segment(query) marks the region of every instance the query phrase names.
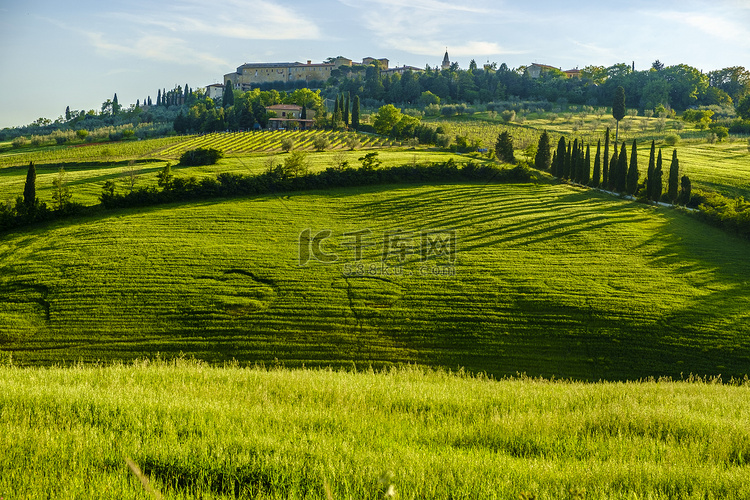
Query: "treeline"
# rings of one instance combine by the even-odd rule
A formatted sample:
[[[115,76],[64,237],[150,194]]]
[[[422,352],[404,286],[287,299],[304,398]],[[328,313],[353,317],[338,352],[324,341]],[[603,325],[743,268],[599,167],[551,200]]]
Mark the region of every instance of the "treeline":
[[[646,179],[640,180],[637,151],[637,140],[633,140],[630,146],[630,156],[628,160],[628,145],[623,140],[618,152],[618,144],[612,144],[612,153],[610,157],[610,128],[606,129],[603,147],[601,139],[597,143],[595,152],[592,156],[592,146],[576,139],[569,141],[561,137],[550,157],[550,138],[545,130],[540,138],[534,163],[536,168],[549,171],[553,176],[590,187],[599,188],[635,197],[643,201],[664,202],[692,207],[697,207],[701,200],[693,197],[691,181],[688,176],[680,176],[677,150],[673,149],[665,191],[663,179],[664,175],[662,149],[656,150],[656,143],[652,140]]]
[[[172,175],[169,165],[158,176],[159,188],[140,188],[127,193],[116,193],[112,187],[106,186],[100,198],[103,207],[110,208],[147,206],[177,201],[186,201],[212,198],[272,194],[295,191],[396,183],[469,181],[492,182],[529,182],[532,178],[531,172],[525,165],[508,168],[470,162],[459,164],[451,159],[445,163],[415,164],[379,168],[378,152],[371,152],[360,158],[362,166],[355,169],[346,163],[315,173],[307,173],[305,163],[305,155],[301,152],[292,152],[280,163],[271,166],[263,173],[256,175],[221,173],[214,178],[178,177]]]
[[[488,64],[480,68],[472,61],[468,70],[461,70],[454,66],[444,71],[428,67],[423,71],[405,71],[402,76],[397,73],[386,75],[370,66],[364,72],[343,66],[327,83],[341,92],[384,103],[420,105],[447,103],[485,103],[512,99],[527,100],[540,100],[562,104],[605,106],[612,102],[616,87],[623,86],[634,108],[653,109],[660,105],[677,110],[684,110],[693,106],[726,105],[738,105],[745,95],[750,94],[750,72],[741,66],[726,68],[706,73],[685,64],[666,67],[657,60],[648,70],[636,71],[631,65],[617,64],[609,67],[589,66],[580,71],[580,78],[569,78],[557,68],[543,67],[539,78],[532,78],[529,67],[510,68],[505,64]]]
[[[601,139],[597,142],[596,151],[592,158],[592,147],[575,138],[572,142],[561,137],[552,153],[549,136],[545,130],[538,142],[534,163],[535,168],[549,171],[553,176],[579,184],[631,196],[642,202],[659,202],[685,206],[698,209],[698,216],[705,221],[734,233],[750,238],[750,204],[742,198],[730,199],[718,193],[693,190],[691,181],[687,175],[680,175],[680,167],[676,148],[672,152],[668,172],[664,171],[664,161],[661,148],[657,152],[655,142],[651,143],[646,179],[639,180],[639,174],[636,139],[632,141],[629,160],[627,143],[623,142],[619,150],[616,144],[612,144],[612,153],[610,157],[610,132],[607,128],[603,147]],[[666,173],[666,190],[664,181]]]

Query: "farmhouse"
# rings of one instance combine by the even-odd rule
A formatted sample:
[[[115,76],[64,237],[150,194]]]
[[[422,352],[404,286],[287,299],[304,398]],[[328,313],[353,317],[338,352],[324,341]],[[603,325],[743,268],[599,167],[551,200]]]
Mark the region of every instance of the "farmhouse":
[[[304,130],[312,128],[314,124],[314,110],[306,110],[306,117],[302,119],[302,107],[297,105],[281,104],[266,107],[267,112],[273,112],[276,116],[269,119],[268,128],[272,130],[291,129],[297,129]]]

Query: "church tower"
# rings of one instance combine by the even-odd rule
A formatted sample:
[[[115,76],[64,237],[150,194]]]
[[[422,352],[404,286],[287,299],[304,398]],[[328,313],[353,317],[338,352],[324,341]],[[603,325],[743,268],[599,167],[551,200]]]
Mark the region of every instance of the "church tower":
[[[448,53],[447,48],[446,49],[446,50],[442,63],[441,69],[446,70],[450,68],[451,64]]]

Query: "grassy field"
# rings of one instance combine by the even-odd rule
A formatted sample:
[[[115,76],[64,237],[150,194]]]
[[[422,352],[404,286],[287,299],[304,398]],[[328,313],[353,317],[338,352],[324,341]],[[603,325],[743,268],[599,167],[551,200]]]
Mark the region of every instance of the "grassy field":
[[[406,362],[483,371],[498,375],[517,373],[586,379],[624,379],[685,373],[743,375],[750,371],[749,243],[724,234],[672,209],[657,209],[562,185],[491,185],[455,184],[432,186],[388,186],[314,192],[117,211],[91,218],[74,219],[5,236],[0,244],[0,343],[23,364],[48,364],[61,361],[131,359],[159,352],[172,356],[182,351],[215,363],[236,359],[244,363],[283,361],[289,365],[378,366]],[[419,262],[422,232],[456,230],[457,248],[452,268],[442,254],[435,261]],[[321,248],[340,259],[332,265],[314,261],[300,267],[300,234],[304,229],[333,231]],[[396,251],[388,255],[386,274],[380,270],[386,234],[400,230],[401,245],[410,252],[400,268]],[[356,231],[364,231],[361,262],[354,262]]]
[[[0,368],[0,497],[7,499],[66,498],[150,498],[126,466],[126,457],[138,464],[164,498],[375,499],[383,498],[468,499],[606,499],[697,499],[746,498],[750,493],[747,479],[750,455],[750,387],[703,383],[663,382],[587,384],[526,379],[495,381],[410,368],[378,372],[337,372],[308,370],[217,368],[180,361],[104,367],[37,369]]]

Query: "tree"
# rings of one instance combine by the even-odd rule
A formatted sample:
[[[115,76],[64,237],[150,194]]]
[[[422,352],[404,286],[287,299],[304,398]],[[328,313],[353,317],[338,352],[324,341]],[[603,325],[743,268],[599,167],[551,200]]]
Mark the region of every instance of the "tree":
[[[350,95],[348,91],[345,96],[345,101],[343,111],[343,117],[344,123],[348,128],[350,121]]]
[[[168,162],[165,166],[157,175],[157,181],[159,186],[165,191],[171,190],[173,183],[174,176],[171,171],[171,163]]]
[[[626,190],[627,194],[631,195],[635,195],[638,187],[639,174],[637,162],[637,148],[636,141],[634,138],[631,153],[630,164],[627,172],[626,185]]]
[[[677,156],[677,152],[674,148],[670,166],[667,195],[670,201],[674,204],[677,199],[678,195],[679,171],[679,162]]]
[[[373,126],[376,132],[381,135],[387,135],[399,121],[402,114],[400,110],[391,104],[389,104],[379,108],[378,113],[377,113],[373,122]]]
[[[512,136],[506,131],[504,131],[498,135],[495,146],[495,153],[498,159],[507,163],[513,164],[516,162],[514,154],[514,150]]]
[[[378,152],[370,152],[364,156],[357,159],[362,163],[362,170],[366,170],[368,171],[373,170],[379,166],[382,162],[378,158]]]
[[[626,113],[625,96],[625,91],[622,86],[618,86],[615,91],[615,94],[612,107],[612,113],[614,118],[617,122],[615,142],[618,142],[619,134],[619,122],[624,118]]]
[[[750,120],[750,93],[746,94],[739,102],[736,110],[738,115],[745,120]]]
[[[284,159],[283,170],[283,175],[285,178],[302,176],[307,170],[306,154],[301,151],[294,151]]]
[[[55,208],[59,211],[64,211],[70,202],[71,196],[67,183],[67,175],[64,168],[60,167],[58,174],[53,180],[53,191],[52,196]]]
[[[328,149],[330,145],[330,141],[326,135],[317,135],[313,140],[313,146],[315,150],[319,152],[324,151]]]
[[[615,142],[613,149],[613,154],[611,160],[610,159],[609,175],[607,188],[610,190],[616,190],[616,184],[618,165],[618,155],[617,146]]]
[[[654,201],[658,202],[661,198],[663,187],[663,165],[662,152],[660,148],[656,162],[656,166],[654,172],[653,182],[653,186],[650,191],[651,199]]]
[[[561,137],[558,142],[557,148],[554,157],[551,170],[552,175],[558,177],[562,177],[564,157],[565,157],[566,143],[564,137]]]
[[[71,120],[71,116],[70,107],[66,105],[65,116],[66,121],[70,121]]]
[[[222,97],[222,108],[226,108],[230,107],[234,105],[234,92],[231,84],[225,84],[224,91]]]
[[[551,163],[550,146],[550,137],[545,129],[540,137],[537,147],[536,155],[534,160],[535,168],[541,170],[545,170],[549,169]]]
[[[36,169],[34,163],[30,162],[27,173],[23,194],[23,203],[29,213],[37,204],[35,187],[36,177]]]
[[[601,140],[598,140],[596,153],[594,163],[592,178],[590,182],[590,186],[594,187],[598,187],[601,181]]]
[[[121,107],[119,104],[118,98],[116,92],[112,100],[112,114],[115,115],[120,111]]]
[[[609,187],[609,152],[610,130],[608,126],[605,135],[605,140],[604,153],[602,167],[602,182],[601,184],[605,189]]]
[[[587,144],[586,149],[585,157],[583,163],[583,168],[581,177],[580,182],[586,185],[588,185],[590,181],[591,173],[591,162],[590,149],[590,145]]]
[[[351,125],[355,130],[359,128],[360,124],[360,97],[357,95],[355,95],[352,106],[351,119]]]
[[[646,182],[646,197],[649,201],[654,199],[654,192],[653,190],[655,182],[655,160],[655,142],[656,141],[652,140],[649,159]]]
[[[692,193],[692,189],[691,182],[688,176],[685,175],[681,177],[680,185],[680,193],[679,198],[680,202],[684,205],[688,205],[691,199]]]
[[[625,192],[627,187],[628,162],[626,145],[623,141],[618,158],[615,182],[615,190],[621,193]]]

